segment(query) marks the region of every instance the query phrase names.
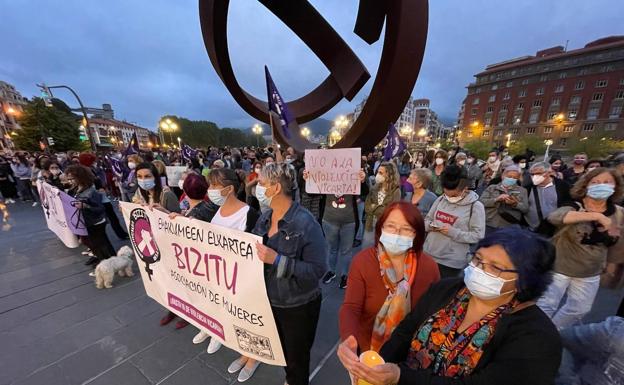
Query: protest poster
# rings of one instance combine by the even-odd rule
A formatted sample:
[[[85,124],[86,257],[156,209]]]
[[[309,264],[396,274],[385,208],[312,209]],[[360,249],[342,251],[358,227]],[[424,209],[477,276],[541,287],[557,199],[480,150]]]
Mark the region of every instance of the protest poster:
[[[37,186],[41,201],[41,205],[49,229],[54,232],[57,236],[67,247],[74,248],[78,247],[79,243],[77,235],[85,235],[87,234],[83,219],[79,210],[71,205],[75,199],[51,185],[45,182],[37,181]]]
[[[331,194],[339,196],[344,195],[360,195],[360,182],[359,175],[361,168],[361,148],[347,148],[345,149],[311,149],[305,150],[305,166],[308,173],[308,177],[306,181],[306,192],[313,194]]]
[[[162,305],[220,341],[226,346],[240,353],[268,364],[285,366],[285,359],[265,287],[263,262],[258,259],[255,245],[261,238],[251,234],[222,227],[181,216],[171,219],[164,213],[158,210],[151,210],[136,204],[120,202],[121,207],[147,294]]]
[[[181,178],[182,173],[189,169],[185,166],[166,166],[166,170],[168,182],[168,186],[173,187],[178,187],[178,183]]]

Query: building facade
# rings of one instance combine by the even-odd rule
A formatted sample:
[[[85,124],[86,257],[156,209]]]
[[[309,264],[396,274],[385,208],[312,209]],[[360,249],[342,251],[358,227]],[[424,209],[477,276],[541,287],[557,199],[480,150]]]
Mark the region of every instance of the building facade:
[[[12,139],[13,135],[21,128],[16,120],[23,111],[23,109],[28,102],[26,98],[22,97],[20,93],[16,90],[14,86],[3,81],[0,81],[0,150],[9,149],[13,149],[14,145]]]
[[[624,140],[624,36],[613,36],[590,42],[582,48],[569,51],[559,46],[537,52],[535,56],[527,56],[487,66],[485,71],[475,75],[476,81],[468,85],[468,93],[457,116],[461,142],[478,139],[486,140],[497,146],[524,136],[535,136],[553,141],[553,148],[562,151],[573,141],[595,136]]]
[[[126,147],[130,142],[134,133],[136,133],[140,149],[147,150],[159,145],[154,139],[158,136],[146,128],[140,127],[130,123],[113,119],[106,119],[93,117],[89,119],[89,126],[92,137],[99,148],[122,149]]]

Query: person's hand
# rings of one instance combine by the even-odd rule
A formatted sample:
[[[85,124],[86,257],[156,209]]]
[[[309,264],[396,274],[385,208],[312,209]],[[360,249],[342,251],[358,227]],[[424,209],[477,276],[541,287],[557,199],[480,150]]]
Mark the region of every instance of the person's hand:
[[[168,216],[170,220],[174,220],[177,217],[182,216],[181,214],[174,212],[170,212]]]
[[[388,363],[376,366],[371,368],[359,362],[354,365],[352,374],[359,379],[362,379],[374,385],[390,385],[398,383],[401,374],[400,369],[395,363]]]
[[[518,201],[517,197],[513,196],[514,195],[510,195],[505,199],[505,203],[511,206],[517,206],[518,202]]]
[[[357,341],[355,337],[351,335],[344,341],[338,346],[337,353],[338,357],[345,369],[351,373],[354,369],[356,364],[359,363],[359,359],[357,355]],[[355,379],[356,384],[358,379]]]
[[[366,174],[363,168],[361,170],[360,168],[359,175],[360,183],[364,183],[364,182],[366,178]]]
[[[448,224],[442,224],[438,229],[439,232],[447,236],[448,236],[449,230],[451,226]]]
[[[304,169],[302,176],[305,181],[307,181],[309,177],[309,171],[306,169]]]
[[[162,209],[162,206],[160,204],[156,203],[150,203],[148,206],[149,210],[152,211],[155,209]]]
[[[505,201],[506,202],[510,197],[510,195],[506,194],[501,194],[494,200],[497,202],[501,201]]]
[[[596,213],[596,219],[595,219],[599,224],[602,227],[606,230],[610,229],[612,226],[612,220],[608,217],[601,213]]]
[[[263,262],[267,264],[273,264],[278,255],[277,252],[257,241],[256,246],[258,253],[258,258]]]

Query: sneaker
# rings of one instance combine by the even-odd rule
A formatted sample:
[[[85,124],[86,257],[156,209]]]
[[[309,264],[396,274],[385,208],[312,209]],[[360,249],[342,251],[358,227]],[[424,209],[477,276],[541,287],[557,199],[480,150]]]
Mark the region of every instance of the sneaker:
[[[241,370],[244,367],[248,360],[248,358],[244,356],[241,356],[230,364],[227,369],[228,373],[232,374],[237,372]]]
[[[334,272],[328,271],[324,276],[322,279],[322,280],[324,284],[328,284],[332,282],[336,277],[336,275]]]
[[[99,259],[94,256],[91,256],[84,264],[87,266],[89,266],[97,264],[98,260]]]
[[[207,333],[203,331],[199,331],[193,339],[193,341],[192,339],[193,344],[200,344],[206,340],[209,336],[208,333]]]
[[[90,271],[88,275],[91,277],[95,277],[95,271]]]
[[[176,318],[176,316],[174,313],[170,312],[168,312],[168,314],[162,318],[161,317],[160,324],[162,326],[164,326],[168,324]]]
[[[181,320],[176,323],[175,328],[177,330],[181,329],[189,325],[189,322],[185,320]]]
[[[36,207],[38,204],[38,202],[34,202],[32,205],[32,207]]]
[[[253,364],[249,365],[245,365],[245,366],[241,371],[239,374],[238,378],[238,382],[244,382],[251,378],[255,372],[258,367],[260,363],[259,361],[255,361]]]
[[[222,345],[217,339],[213,337],[210,342],[207,349],[207,353],[209,354],[213,354],[217,352],[221,347]]]
[[[340,284],[339,285],[340,289],[346,289],[347,287],[347,276],[343,274],[340,280]]]

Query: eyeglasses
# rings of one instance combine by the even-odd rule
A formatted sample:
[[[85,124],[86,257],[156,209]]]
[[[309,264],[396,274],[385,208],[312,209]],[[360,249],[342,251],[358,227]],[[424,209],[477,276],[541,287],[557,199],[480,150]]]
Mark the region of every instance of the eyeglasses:
[[[404,226],[399,226],[395,224],[387,223],[382,226],[382,228],[384,231],[392,234],[396,234],[404,236],[408,236],[412,237],[416,235],[416,231],[414,230],[410,227]]]
[[[470,258],[470,265],[480,268],[487,274],[495,278],[499,278],[501,274],[506,272],[513,273],[517,273],[518,271],[514,269],[502,269],[492,264],[483,262],[482,257],[481,259],[477,253],[470,252],[466,255]]]

